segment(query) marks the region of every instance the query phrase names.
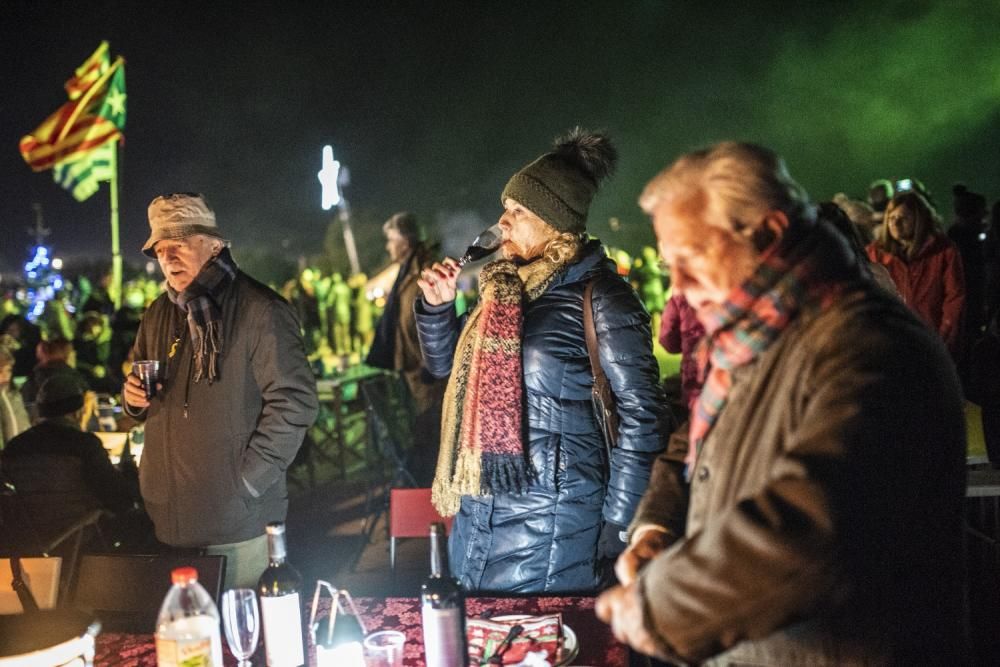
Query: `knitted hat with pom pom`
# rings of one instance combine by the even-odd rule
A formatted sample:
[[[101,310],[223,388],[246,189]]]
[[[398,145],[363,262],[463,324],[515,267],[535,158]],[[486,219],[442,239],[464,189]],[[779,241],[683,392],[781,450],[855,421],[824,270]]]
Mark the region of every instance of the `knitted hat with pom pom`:
[[[502,205],[509,197],[530,210],[551,226],[560,231],[579,233],[585,232],[589,205],[601,182],[612,173],[617,162],[617,151],[607,136],[576,127],[567,135],[556,140],[552,151],[545,153],[513,175],[505,186],[501,196]]]

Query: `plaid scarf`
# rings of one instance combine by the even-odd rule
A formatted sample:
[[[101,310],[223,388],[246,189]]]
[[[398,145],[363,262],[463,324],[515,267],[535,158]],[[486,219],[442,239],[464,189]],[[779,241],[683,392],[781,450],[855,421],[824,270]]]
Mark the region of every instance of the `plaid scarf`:
[[[848,281],[860,279],[860,267],[833,228],[824,223],[811,223],[786,230],[783,239],[776,248],[766,253],[756,271],[745,283],[734,289],[725,303],[700,316],[707,330],[698,350],[699,376],[705,384],[691,415],[686,471],[689,476],[707,436],[725,405],[732,382],[732,371],[757,359],[799,315],[823,312],[839,299]]]
[[[485,266],[479,276],[480,300],[468,319],[457,343],[454,365],[443,400],[441,445],[432,492],[433,504],[443,516],[453,516],[458,512],[462,495],[490,495],[507,492],[522,493],[535,474],[524,448],[522,428],[523,400],[522,346],[522,304],[539,298],[564,266],[543,258],[520,267],[507,260],[497,260]]]
[[[168,298],[187,314],[187,320],[194,350],[194,379],[196,383],[204,376],[210,384],[218,377],[218,360],[223,348],[222,313],[222,295],[235,279],[238,268],[228,248],[224,248],[218,255],[207,262],[188,287],[179,293],[167,284]]]

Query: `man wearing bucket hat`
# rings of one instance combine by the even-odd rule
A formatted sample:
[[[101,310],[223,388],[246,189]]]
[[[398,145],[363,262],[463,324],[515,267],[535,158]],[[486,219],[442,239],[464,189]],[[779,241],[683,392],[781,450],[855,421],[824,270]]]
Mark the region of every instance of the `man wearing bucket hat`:
[[[227,555],[226,587],[253,585],[266,565],[265,524],[284,519],[287,509],[285,474],[317,412],[316,384],[307,362],[298,323],[290,306],[274,292],[239,270],[216,223],[215,215],[200,194],[182,193],[156,197],[147,209],[151,232],[142,252],[157,259],[166,279],[166,292],[152,303],[142,319],[132,353],[135,360],[159,360],[162,371],[155,394],[149,399],[138,377],[130,374],[122,392],[128,413],[145,421],[145,443],[140,474],[141,492],[159,540],[171,546],[203,548],[209,553]]]

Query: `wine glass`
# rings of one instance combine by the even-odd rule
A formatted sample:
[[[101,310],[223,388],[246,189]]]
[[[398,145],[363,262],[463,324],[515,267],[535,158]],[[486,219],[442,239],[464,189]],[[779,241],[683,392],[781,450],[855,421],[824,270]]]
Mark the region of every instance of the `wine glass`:
[[[239,667],[247,667],[251,665],[250,658],[256,650],[259,637],[260,625],[260,619],[256,595],[253,589],[233,589],[225,592],[222,598],[222,607],[223,625],[227,642],[233,655],[238,661]]]

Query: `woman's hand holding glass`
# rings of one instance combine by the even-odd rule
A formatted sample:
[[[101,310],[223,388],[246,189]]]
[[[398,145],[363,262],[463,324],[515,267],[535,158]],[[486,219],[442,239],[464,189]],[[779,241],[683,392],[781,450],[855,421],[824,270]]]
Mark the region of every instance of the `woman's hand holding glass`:
[[[418,281],[418,285],[422,291],[424,300],[429,306],[436,306],[454,301],[457,293],[457,282],[460,269],[457,262],[451,258],[445,258],[442,262],[438,262],[421,272],[421,277]]]

